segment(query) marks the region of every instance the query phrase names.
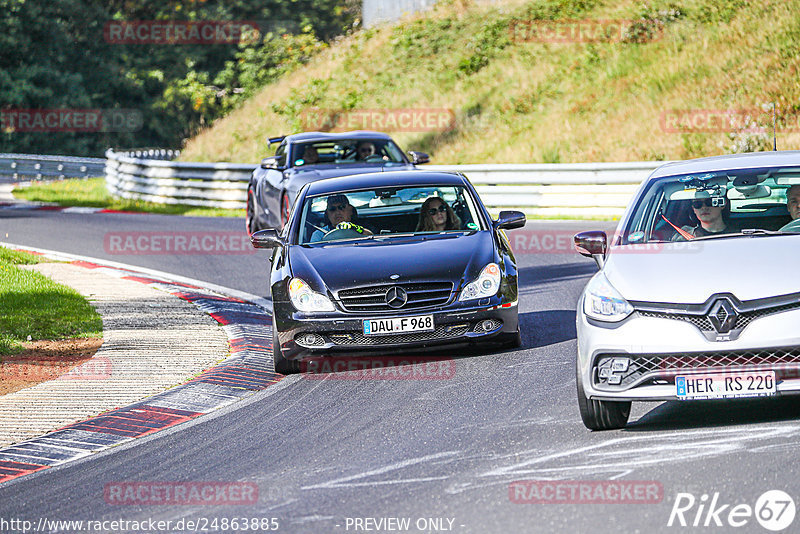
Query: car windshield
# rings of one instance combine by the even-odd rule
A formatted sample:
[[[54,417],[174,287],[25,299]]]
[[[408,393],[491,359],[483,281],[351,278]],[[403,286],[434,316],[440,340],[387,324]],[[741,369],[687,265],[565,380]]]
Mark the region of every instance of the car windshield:
[[[630,244],[665,241],[678,241],[719,237],[734,237],[796,233],[800,232],[800,167],[768,167],[770,168],[741,169],[665,177],[652,182],[639,200],[621,236],[621,244]]]
[[[317,196],[307,197],[301,209],[301,225],[298,243],[305,244],[357,239],[374,239],[421,235],[433,235],[483,230],[484,226],[473,198],[465,187],[449,185],[428,185],[424,186],[398,187],[352,191]]]
[[[292,163],[295,167],[324,164],[346,165],[351,164],[366,165],[405,165],[407,161],[401,150],[393,141],[385,139],[346,139],[331,141],[320,141],[296,144],[293,148]]]

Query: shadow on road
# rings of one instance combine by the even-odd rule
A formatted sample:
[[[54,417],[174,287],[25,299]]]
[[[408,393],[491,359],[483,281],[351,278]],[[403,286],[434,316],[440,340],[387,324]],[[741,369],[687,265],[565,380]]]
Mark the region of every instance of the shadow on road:
[[[800,396],[764,399],[739,399],[692,401],[672,401],[663,403],[651,410],[634,422],[628,424],[624,431],[640,432],[703,428],[796,420],[800,419]]]
[[[576,315],[576,310],[545,310],[519,314],[520,326],[523,339],[523,348],[538,348],[551,345],[565,341],[576,339],[576,327],[575,323]]]
[[[533,266],[523,267],[519,269],[519,276],[521,288],[543,284],[587,278],[595,274],[598,270],[597,266],[593,261],[581,262],[576,262],[548,265]]]

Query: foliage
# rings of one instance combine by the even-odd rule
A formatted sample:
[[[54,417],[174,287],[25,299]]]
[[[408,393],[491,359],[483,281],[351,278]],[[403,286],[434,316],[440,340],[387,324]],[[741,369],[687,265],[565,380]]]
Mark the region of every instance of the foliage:
[[[215,3],[192,0],[111,0],[103,3],[96,0],[0,0],[0,95],[0,111],[61,109],[134,110],[143,117],[142,124],[116,131],[67,132],[27,132],[11,123],[8,113],[0,131],[0,152],[47,153],[100,156],[107,148],[153,146],[179,148],[184,140],[234,108],[244,98],[282,73],[304,63],[328,41],[350,30],[358,13],[356,0],[265,0],[236,0]],[[255,21],[261,31],[238,44],[117,44],[103,34],[108,22],[167,21]]]
[[[397,23],[356,32],[326,49],[306,68],[286,72],[187,144],[180,157],[188,161],[258,161],[268,153],[265,138],[303,130],[303,116],[311,110],[366,110],[399,109],[452,111],[455,126],[445,130],[389,131],[403,148],[428,152],[436,164],[667,160],[771,147],[771,136],[735,131],[731,125],[670,132],[663,121],[666,110],[683,110],[689,114],[742,117],[744,112],[775,101],[777,113],[777,142],[780,149],[800,148],[800,84],[796,84],[800,63],[800,0],[773,2],[702,0],[513,0],[496,2],[449,0],[437,2],[435,8],[406,18]],[[613,35],[590,42],[522,39],[512,30],[517,22],[556,28],[565,21],[635,21],[630,33]]]

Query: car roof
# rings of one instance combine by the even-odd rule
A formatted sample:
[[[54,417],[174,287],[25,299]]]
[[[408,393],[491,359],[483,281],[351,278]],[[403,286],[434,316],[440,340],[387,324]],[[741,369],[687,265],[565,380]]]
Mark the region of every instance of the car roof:
[[[667,163],[655,169],[649,179],[655,179],[667,176],[720,171],[732,169],[741,169],[765,167],[790,166],[800,166],[800,151],[772,151],[768,152],[746,153],[710,157]]]
[[[374,131],[362,130],[356,130],[358,131],[340,132],[333,133],[327,132],[320,132],[316,131],[299,133],[286,136],[286,143],[316,141],[331,141],[351,139],[372,139],[391,140],[390,136],[384,133]]]
[[[394,171],[367,173],[319,180],[310,183],[307,194],[317,196],[351,190],[387,187],[409,186],[460,185],[465,184],[465,179],[461,174],[453,172],[439,172],[419,170],[404,170],[402,171]]]

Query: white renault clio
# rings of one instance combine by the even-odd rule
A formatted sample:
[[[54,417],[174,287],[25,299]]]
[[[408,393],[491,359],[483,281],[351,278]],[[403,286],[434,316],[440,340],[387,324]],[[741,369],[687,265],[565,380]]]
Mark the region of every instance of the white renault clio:
[[[585,426],[597,430],[625,427],[629,416],[631,401],[700,400],[800,393],[800,152],[769,152],[709,158],[666,164],[655,170],[639,189],[611,239],[602,232],[584,232],[574,236],[577,251],[596,260],[601,269],[588,283],[578,304],[577,323],[578,352],[577,363],[578,406]]]

